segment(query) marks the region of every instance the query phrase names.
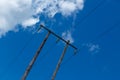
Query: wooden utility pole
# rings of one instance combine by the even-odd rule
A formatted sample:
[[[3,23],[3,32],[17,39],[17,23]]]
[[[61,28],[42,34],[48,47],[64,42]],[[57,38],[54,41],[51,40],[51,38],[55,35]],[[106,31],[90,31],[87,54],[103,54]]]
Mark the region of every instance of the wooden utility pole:
[[[28,66],[22,78],[22,80],[26,80],[27,77],[29,73],[32,68],[32,67],[40,53],[42,49],[48,38],[50,34],[49,30],[48,33],[44,39],[42,43],[38,49],[36,53],[31,61]]]
[[[55,70],[52,77],[52,80],[54,80],[59,69],[61,64],[66,52],[70,42],[68,39],[68,42],[67,42],[65,47],[59,60]]]
[[[69,46],[73,47],[76,51],[77,49],[74,45],[70,44],[70,41],[67,41],[62,38],[49,29],[46,27],[42,25],[41,24],[39,29],[43,28],[48,31],[48,33],[44,39],[42,43],[38,49],[36,53],[31,61],[28,66],[22,78],[22,80],[26,80],[27,77],[29,73],[32,68],[32,67],[34,64],[42,49],[48,38],[50,34],[54,35],[56,37],[66,43],[66,45],[62,54],[59,61],[55,71],[53,75],[52,80],[54,80],[55,77],[57,73],[61,63],[64,57],[66,51],[68,47]]]

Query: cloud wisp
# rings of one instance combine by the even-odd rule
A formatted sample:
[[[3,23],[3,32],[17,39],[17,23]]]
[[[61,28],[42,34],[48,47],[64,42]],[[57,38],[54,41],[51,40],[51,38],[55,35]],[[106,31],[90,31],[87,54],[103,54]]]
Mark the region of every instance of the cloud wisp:
[[[100,46],[98,44],[88,43],[87,44],[83,44],[83,46],[87,48],[90,53],[94,54],[99,52],[100,50]]]
[[[74,39],[72,37],[72,33],[69,31],[65,31],[67,32],[63,32],[62,34],[63,40],[64,38],[67,42],[69,39],[70,43],[72,43],[74,42]]]
[[[40,22],[40,18],[41,14],[44,14],[44,16],[53,17],[56,15],[54,14],[60,13],[64,16],[70,16],[73,12],[78,11],[83,9],[84,5],[84,0],[0,0],[0,23],[1,21],[0,28],[0,37],[4,35],[8,32],[10,31],[14,31],[17,27],[15,27],[19,24],[21,24],[23,28],[27,28],[27,26],[32,26],[36,24],[38,22]]]

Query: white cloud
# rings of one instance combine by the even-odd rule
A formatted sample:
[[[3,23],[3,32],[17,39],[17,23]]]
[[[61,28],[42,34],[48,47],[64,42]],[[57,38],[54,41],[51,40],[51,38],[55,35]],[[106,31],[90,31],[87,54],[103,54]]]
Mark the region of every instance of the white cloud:
[[[98,53],[100,49],[100,46],[97,44],[90,43],[86,44],[83,44],[83,46],[87,47],[89,52],[96,53]]]
[[[22,22],[22,26],[26,28],[28,26],[32,26],[36,23],[39,22],[39,18],[34,18],[33,17],[29,18],[29,19]]]
[[[72,37],[72,33],[69,31],[65,32],[62,33],[63,40],[64,38],[67,42],[69,39],[70,43],[72,43],[74,42],[74,39]]]
[[[63,15],[71,15],[71,12],[74,12],[76,10],[76,6],[73,2],[65,1],[66,2],[62,1],[61,1],[59,5],[60,7],[60,11],[61,11]]]
[[[0,28],[0,36],[2,36],[6,34],[7,32],[12,31],[15,29],[17,24],[21,24],[24,25],[22,26],[28,28],[25,26],[31,26],[35,24],[39,21],[38,18],[41,14],[45,14],[45,16],[54,17],[55,14],[60,13],[64,16],[68,16],[72,14],[74,12],[80,10],[82,10],[84,5],[84,0],[0,0],[0,23],[1,21]],[[37,16],[37,18],[36,18],[32,16]]]
[[[30,0],[23,0],[25,1],[21,0],[0,0],[0,23],[1,21],[0,28],[0,36],[4,35],[9,31],[13,31],[16,27],[17,24],[21,24],[22,22],[23,21],[29,19],[32,15],[34,11],[31,9],[32,1]]]
[[[84,0],[35,0],[35,4],[37,4],[36,7],[37,5],[36,9],[36,13],[44,13],[48,15],[49,16],[53,17],[56,13],[60,13],[64,16],[67,16],[74,12],[78,10],[82,10],[84,6]]]

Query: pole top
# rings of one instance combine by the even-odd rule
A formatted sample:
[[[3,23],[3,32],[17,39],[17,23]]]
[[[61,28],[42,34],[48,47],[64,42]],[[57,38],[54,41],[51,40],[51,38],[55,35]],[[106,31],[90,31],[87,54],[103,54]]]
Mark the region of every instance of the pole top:
[[[69,40],[67,41],[58,35],[56,34],[52,31],[46,27],[42,24],[40,24],[40,28],[41,27],[48,31],[56,37],[58,38],[69,45],[70,46],[74,48],[76,51],[77,49],[77,48],[69,42],[71,41]]]

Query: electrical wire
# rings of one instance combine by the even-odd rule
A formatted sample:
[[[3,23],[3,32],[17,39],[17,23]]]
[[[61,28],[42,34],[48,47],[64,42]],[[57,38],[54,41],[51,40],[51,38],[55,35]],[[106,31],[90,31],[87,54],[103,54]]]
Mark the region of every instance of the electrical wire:
[[[16,63],[14,62],[18,62],[17,61],[21,56],[26,48],[27,48],[30,43],[35,37],[35,32],[29,39],[23,47],[18,53],[10,62],[7,66],[7,68],[5,69],[6,70],[1,73],[5,73],[1,76],[3,77],[0,77],[1,79],[0,80],[2,80],[4,77],[4,75],[7,74],[10,68],[11,67]],[[37,32],[39,30],[34,31]]]
[[[120,26],[120,22],[116,22],[115,24],[100,34],[94,39],[89,42],[94,42],[98,40],[103,37],[109,33],[113,30],[117,28],[118,27],[120,27],[119,24]]]
[[[101,6],[105,3],[106,0],[101,0],[103,1],[99,1],[101,2],[95,7],[86,15],[81,19],[81,22],[80,20],[78,24],[77,22],[75,26],[79,26],[84,20],[94,12]],[[73,55],[72,55],[65,61],[60,65],[62,66],[69,62],[75,55],[74,53]],[[77,53],[78,53],[80,49],[78,49]]]
[[[12,63],[12,65],[16,62],[16,58],[17,60],[20,56],[21,54],[22,56],[22,52],[23,53],[25,49],[34,38],[36,36],[33,35],[29,40],[28,42],[27,40],[27,42],[24,46],[20,51],[18,54],[12,61],[8,66],[9,68],[6,69],[7,72],[10,67]],[[90,15],[98,8],[106,1],[104,0],[103,0],[93,9],[85,16],[81,19],[80,23],[75,24],[78,26],[80,25],[81,22],[82,24],[82,20],[83,21]],[[113,27],[110,28],[101,34],[96,38],[97,40],[108,33],[115,28],[117,28],[113,26]],[[70,56],[62,65],[66,65],[64,64],[68,63],[68,61],[70,61],[74,55]],[[41,60],[45,58],[48,54],[46,54],[50,51],[48,50],[45,52],[47,53],[42,56],[43,58]],[[118,25],[117,23],[116,26]],[[94,39],[93,41],[95,41]],[[51,46],[51,48],[52,48],[52,47]],[[14,61],[15,61],[15,62],[14,63]]]
[[[91,42],[89,43],[94,42],[98,40],[106,35],[110,32],[118,27],[120,27],[119,24],[120,26],[120,22],[118,22],[116,23],[105,31],[100,34],[94,39],[90,41]],[[68,63],[75,55],[71,55],[73,56],[70,56],[67,60],[63,62],[61,66],[62,66]],[[80,51],[76,52],[79,53],[79,52]],[[80,50],[80,49],[79,48],[79,50]]]
[[[113,30],[118,27],[119,24],[120,26],[120,23],[118,22],[111,27],[107,29],[107,30],[100,34],[94,39],[89,42],[93,42],[101,38],[106,35]],[[76,24],[78,26],[90,15],[94,12],[101,6],[105,3],[106,0],[102,0],[97,6],[90,11],[87,15],[82,18],[80,22]],[[62,66],[68,63],[75,55],[74,54],[70,56],[67,60],[63,62],[61,66]],[[79,48],[79,50],[80,50],[80,49]],[[79,51],[78,50],[78,52],[79,52]]]
[[[83,17],[81,19],[78,23],[76,23],[75,27],[80,25],[85,19],[93,13],[101,6],[105,3],[106,0],[101,0],[103,1],[99,1],[101,2],[89,12]]]

